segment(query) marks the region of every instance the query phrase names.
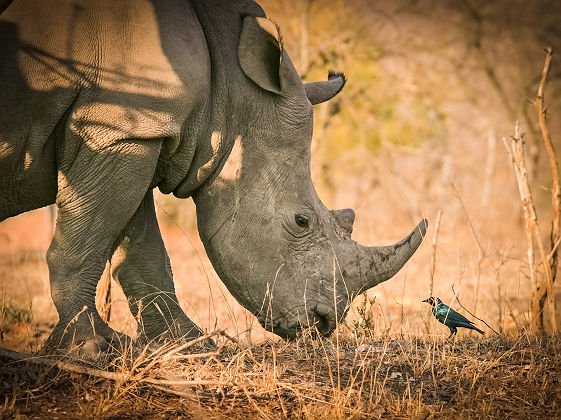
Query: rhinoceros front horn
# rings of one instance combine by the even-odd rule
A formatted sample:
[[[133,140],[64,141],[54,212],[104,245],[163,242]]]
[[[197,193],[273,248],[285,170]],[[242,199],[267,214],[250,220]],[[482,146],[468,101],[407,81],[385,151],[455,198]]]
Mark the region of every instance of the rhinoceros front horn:
[[[357,244],[359,254],[360,274],[355,284],[348,285],[349,289],[356,294],[358,294],[394,276],[410,258],[420,245],[425,235],[428,224],[427,220],[423,219],[409,235],[397,243],[388,246],[368,247]]]

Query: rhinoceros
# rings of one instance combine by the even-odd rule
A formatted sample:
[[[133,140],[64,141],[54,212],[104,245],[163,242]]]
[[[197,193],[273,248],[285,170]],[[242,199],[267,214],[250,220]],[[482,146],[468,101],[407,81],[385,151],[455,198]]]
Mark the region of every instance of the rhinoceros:
[[[390,246],[364,247],[350,239],[355,215],[352,209],[328,210],[320,201],[310,178],[313,105],[331,99],[345,86],[345,76],[331,72],[326,81],[303,83],[283,46],[281,34],[257,3],[247,0],[75,0],[71,1],[7,0],[0,18],[0,220],[56,202],[58,210],[55,233],[47,254],[52,298],[60,318],[46,343],[54,348],[67,348],[72,342],[92,351],[105,351],[117,333],[99,317],[94,304],[96,287],[107,261],[111,261],[113,274],[129,300],[130,310],[141,322],[140,336],[147,340],[190,339],[203,333],[182,311],[176,297],[170,263],[158,227],[153,198],[153,188],[183,198],[191,196],[196,204],[199,234],[215,270],[233,296],[269,330],[283,337],[293,337],[304,327],[315,326],[321,335],[331,334],[356,295],[392,277],[416,251],[426,231],[425,219],[404,239]]]

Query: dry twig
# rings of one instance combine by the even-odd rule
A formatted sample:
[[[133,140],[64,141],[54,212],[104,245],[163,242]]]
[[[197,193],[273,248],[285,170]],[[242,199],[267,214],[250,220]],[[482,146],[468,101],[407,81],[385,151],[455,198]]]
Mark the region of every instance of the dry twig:
[[[477,233],[460,194],[453,182],[450,182],[453,193],[458,200],[468,223],[468,226],[478,249],[477,273],[476,282],[476,286],[474,306],[474,312],[477,312],[478,301],[481,276],[481,269],[483,261],[487,256],[481,244],[479,237]]]
[[[496,334],[499,335],[499,333],[492,328],[487,322],[473,314],[468,309],[463,306],[459,299],[459,295],[455,292],[454,287],[454,285],[452,285],[452,290],[455,296],[455,298],[461,308],[462,308],[467,312],[473,317],[482,322],[490,329]]]

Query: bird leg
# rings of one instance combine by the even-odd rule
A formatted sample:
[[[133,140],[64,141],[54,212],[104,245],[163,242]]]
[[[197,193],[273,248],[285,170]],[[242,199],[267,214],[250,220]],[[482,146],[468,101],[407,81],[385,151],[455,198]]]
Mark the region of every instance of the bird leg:
[[[449,327],[451,333],[450,334],[448,338],[448,340],[451,340],[453,336],[455,336],[457,332],[457,330],[458,329]]]

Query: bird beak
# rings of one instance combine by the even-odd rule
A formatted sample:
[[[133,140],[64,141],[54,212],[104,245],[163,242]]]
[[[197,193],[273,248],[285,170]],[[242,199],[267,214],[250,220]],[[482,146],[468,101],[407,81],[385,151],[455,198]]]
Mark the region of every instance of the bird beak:
[[[426,300],[422,300],[422,302],[427,302],[428,304],[429,300],[430,299],[424,299]]]

